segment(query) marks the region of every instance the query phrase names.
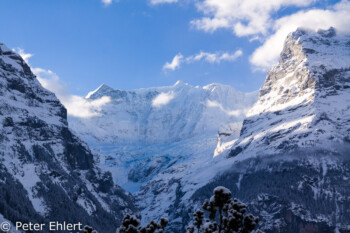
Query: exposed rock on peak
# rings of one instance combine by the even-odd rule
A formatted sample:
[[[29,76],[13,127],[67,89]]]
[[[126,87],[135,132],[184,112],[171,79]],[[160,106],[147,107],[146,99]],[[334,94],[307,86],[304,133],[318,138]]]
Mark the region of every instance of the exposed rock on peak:
[[[350,93],[350,37],[346,35],[337,35],[334,28],[317,32],[300,29],[292,33],[287,38],[281,56],[279,64],[268,72],[264,85],[260,90],[259,99],[255,105],[248,113],[243,125],[240,138],[233,146],[230,156],[235,156],[242,153],[252,155],[266,153],[273,153],[294,150],[298,148],[307,148],[319,147],[328,149],[333,143],[344,143],[344,139],[349,137],[350,127],[347,123],[350,119],[349,111]]]

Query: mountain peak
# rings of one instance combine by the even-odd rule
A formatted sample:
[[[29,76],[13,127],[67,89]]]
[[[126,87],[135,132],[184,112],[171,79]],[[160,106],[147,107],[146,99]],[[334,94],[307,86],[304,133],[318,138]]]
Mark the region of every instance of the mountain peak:
[[[281,54],[280,65],[287,64],[287,65],[298,57],[303,59],[297,59],[298,61],[302,61],[311,70],[315,68],[315,70],[319,69],[320,65],[322,65],[328,70],[335,69],[348,68],[350,63],[350,39],[349,35],[337,34],[336,29],[332,27],[326,30],[320,30],[316,31],[300,28],[299,28],[294,32],[288,35]]]
[[[71,222],[77,221],[77,215],[85,224],[90,223],[100,232],[115,232],[115,227],[122,221],[121,217],[127,212],[133,212],[135,209],[130,196],[118,186],[114,184],[111,176],[107,173],[102,172],[98,167],[90,150],[78,137],[74,135],[68,127],[66,110],[53,93],[43,88],[23,59],[1,43],[0,48],[0,90],[1,112],[0,116],[2,140],[0,140],[0,154],[5,155],[0,158],[1,176],[6,178],[6,182],[0,182],[0,189],[2,193],[11,193],[16,190],[16,198],[9,202],[2,202],[3,207],[0,211],[0,215],[12,222],[18,221],[18,216],[32,222],[48,223],[48,219],[55,220],[64,219]],[[63,209],[61,203],[66,203]]]
[[[16,70],[24,73],[27,79],[28,78],[32,78],[34,77],[29,66],[28,66],[20,55],[14,52],[8,48],[5,44],[1,43],[0,44],[0,57],[1,61],[2,61],[0,65],[2,69],[10,72],[14,72],[14,70]]]
[[[330,147],[335,143],[343,143],[349,135],[350,128],[345,127],[350,119],[347,113],[350,101],[350,39],[349,35],[337,35],[334,27],[327,30],[315,31],[300,29],[288,35],[284,45],[279,64],[269,71],[264,84],[260,91],[260,95],[258,101],[253,108],[249,111],[243,124],[240,139],[236,141],[231,154],[232,156],[247,152],[257,153],[259,147],[267,153],[273,153],[307,147],[316,148]]]
[[[107,94],[108,93],[112,91],[113,91],[115,90],[111,87],[103,83],[103,84],[98,87],[98,88],[93,91],[89,92],[85,97],[87,99],[93,98],[94,96],[98,95],[102,95],[102,96]]]
[[[184,85],[188,86],[190,84],[183,82],[185,81],[179,80],[172,86],[176,87],[174,86],[186,86]]]
[[[0,44],[0,54],[4,52],[11,52],[11,51],[5,44],[1,43]]]
[[[105,96],[109,96],[112,100],[110,104],[101,108],[104,114],[94,118],[95,123],[89,127],[89,120],[76,118],[71,119],[70,126],[83,137],[88,141],[103,140],[107,140],[112,143],[116,142],[120,143],[129,142],[156,143],[161,143],[179,140],[205,134],[216,135],[219,128],[223,125],[242,120],[247,106],[251,106],[256,100],[256,96],[235,91],[232,87],[224,85],[215,84],[217,88],[196,88],[179,80],[175,85],[169,86],[145,88],[127,91],[128,90],[118,90],[102,85],[95,91],[88,94],[87,99],[96,99]],[[98,132],[100,133],[93,138],[90,137]],[[95,129],[95,127],[100,127],[100,129]]]
[[[326,38],[328,38],[333,37],[337,35],[336,30],[334,27],[330,27],[330,28],[326,30],[320,29],[317,31],[317,33]]]
[[[312,35],[313,36],[317,35],[325,38],[329,38],[337,36],[337,32],[335,28],[333,27],[331,27],[327,29],[319,29],[316,31],[309,29],[301,27],[300,27],[295,31],[290,34],[294,36],[292,37],[298,38],[304,35],[308,36]]]

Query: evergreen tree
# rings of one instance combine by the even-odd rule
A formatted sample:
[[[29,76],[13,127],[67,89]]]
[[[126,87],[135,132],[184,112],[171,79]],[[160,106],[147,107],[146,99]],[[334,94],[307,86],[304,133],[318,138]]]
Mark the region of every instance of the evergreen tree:
[[[140,222],[138,218],[137,218],[133,215],[127,214],[124,218],[122,222],[122,223],[121,227],[117,230],[117,233],[139,233],[138,228],[140,224]]]
[[[168,223],[168,219],[164,218],[160,219],[159,223],[158,223],[153,220],[148,224],[144,227],[140,226],[140,219],[133,215],[127,214],[124,218],[122,222],[122,225],[117,229],[117,233],[163,233],[165,228],[166,227]]]
[[[193,225],[189,225],[191,226],[187,226],[187,233],[194,233],[195,229]]]
[[[209,218],[203,221],[205,216],[204,212],[198,209],[193,214],[193,225],[187,227],[187,233],[194,233],[196,228],[199,233],[260,233],[260,230],[254,231],[259,219],[251,214],[246,214],[246,205],[235,199],[231,199],[232,194],[231,194],[230,190],[222,186],[218,186],[213,190],[213,195],[209,200],[205,200],[202,207],[205,210],[209,212]],[[161,218],[158,223],[153,220],[144,227],[140,226],[140,218],[133,215],[127,214],[124,218],[121,226],[117,229],[117,233],[164,233],[164,230],[168,223],[167,218]],[[90,231],[86,231],[83,233],[95,233],[89,228]],[[219,224],[214,220],[219,219]]]
[[[83,231],[83,233],[99,233],[95,230],[92,230],[94,229],[90,226],[84,226]]]
[[[198,210],[193,214],[194,218],[194,224],[197,228],[198,229],[198,233],[199,233],[200,229],[202,225],[204,216],[204,212],[200,210]]]
[[[206,220],[201,228],[203,216],[200,213],[198,209],[194,214],[194,224],[197,228],[199,233],[202,228],[202,232],[207,233],[248,233],[253,232],[258,222],[258,218],[250,214],[245,215],[246,211],[246,205],[240,202],[236,199],[232,200],[231,198],[232,194],[226,187],[219,186],[214,189],[213,194],[214,194],[209,200],[205,200],[203,204],[203,209],[209,212],[209,219]],[[217,211],[219,215],[219,225],[215,221]]]

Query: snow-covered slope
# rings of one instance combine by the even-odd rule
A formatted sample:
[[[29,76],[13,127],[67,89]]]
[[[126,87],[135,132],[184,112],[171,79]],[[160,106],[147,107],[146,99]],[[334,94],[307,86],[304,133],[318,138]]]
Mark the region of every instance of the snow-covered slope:
[[[226,126],[231,123],[240,122],[249,108],[256,100],[257,92],[247,94],[239,92],[229,86],[218,84],[213,84],[202,87],[194,87],[178,80],[173,86],[140,89],[132,91],[123,91],[114,89],[104,84],[94,91],[89,93],[86,98],[89,102],[100,98],[104,96],[110,97],[111,101],[102,107],[100,116],[88,118],[73,118],[69,119],[70,126],[90,143],[108,143],[112,144],[125,143],[141,143],[145,144],[156,143],[164,143],[182,140],[188,138],[198,135],[206,134],[211,135],[217,133],[221,126]]]
[[[304,148],[322,148],[329,149],[333,145],[349,142],[350,132],[350,37],[346,35],[336,35],[335,28],[324,31],[313,32],[300,29],[289,35],[286,40],[279,64],[270,71],[263,86],[260,91],[259,100],[248,113],[243,125],[240,137],[233,146],[230,156],[235,156],[243,153],[245,156],[265,153],[266,154],[277,153]],[[334,147],[335,152],[340,147]]]
[[[200,206],[203,199],[210,197],[212,191],[215,186],[222,185],[228,187],[234,195],[249,204],[248,208],[261,218],[261,228],[267,232],[349,232],[350,228],[349,200],[350,190],[349,138],[350,128],[350,35],[337,35],[334,28],[316,32],[300,29],[288,36],[278,65],[271,69],[260,92],[258,101],[249,112],[240,127],[239,111],[245,110],[245,105],[232,105],[228,102],[233,100],[223,89],[214,96],[212,86],[201,88],[178,83],[172,87],[153,89],[146,89],[130,92],[117,91],[105,86],[87,96],[88,99],[101,97],[107,95],[116,100],[102,109],[101,116],[89,120],[71,119],[73,128],[104,154],[100,162],[114,172],[114,178],[123,173],[129,178],[121,183],[130,188],[133,182],[137,205],[141,210],[144,222],[164,216],[170,219],[170,232],[185,232],[185,227],[191,219],[193,210]],[[106,115],[117,116],[116,125]],[[103,142],[107,143],[98,147],[96,143]],[[118,133],[110,132],[110,129],[117,129]],[[90,128],[93,121],[96,126]],[[219,138],[217,133],[219,127]]]
[[[225,142],[227,138],[233,139],[237,138],[245,113],[256,100],[258,92],[248,93],[241,93],[226,85],[213,84],[202,87],[194,87],[178,80],[173,86],[140,89],[132,91],[122,91],[103,85],[86,96],[87,101],[94,101],[103,97],[109,97],[111,102],[101,107],[99,116],[88,118],[69,117],[70,127],[92,147],[100,156],[100,165],[110,171],[117,182],[129,191],[133,192],[137,191],[141,185],[166,169],[181,161],[190,164],[212,159],[213,155],[217,155],[229,148]]]
[[[268,73],[265,84],[260,91],[259,100],[249,112],[243,124],[239,137],[224,143],[233,149],[212,159],[205,157],[193,157],[192,161],[203,161],[192,163],[188,161],[179,162],[166,169],[143,185],[136,195],[138,205],[146,221],[164,215],[170,219],[170,228],[174,231],[185,232],[185,227],[191,219],[191,213],[200,206],[204,199],[210,197],[213,188],[219,185],[228,186],[234,195],[249,204],[248,208],[254,213],[260,216],[262,229],[267,232],[350,232],[350,215],[348,211],[350,190],[350,165],[348,161],[350,154],[349,138],[350,126],[350,84],[350,37],[346,35],[337,35],[332,27],[330,30],[316,32],[300,29],[288,36],[281,57],[280,63]]]
[[[103,232],[114,232],[121,219],[126,211],[134,211],[133,198],[113,182],[111,175],[103,172],[96,166],[93,155],[87,146],[68,129],[66,110],[53,93],[43,88],[22,58],[0,43],[0,120],[1,124],[0,149],[0,216],[13,222],[18,221],[40,223],[50,221],[66,221],[74,223],[80,222],[91,225]]]
[[[100,163],[103,168],[111,172],[117,183],[127,190],[136,193],[138,207],[142,208],[143,222],[145,223],[162,215],[166,217],[173,217],[174,213],[164,214],[168,211],[172,211],[172,206],[176,200],[176,194],[182,185],[181,182],[188,183],[191,178],[207,167],[207,175],[201,177],[201,181],[188,193],[192,193],[210,178],[214,177],[217,171],[210,168],[212,164],[219,160],[219,155],[231,147],[232,141],[237,138],[246,112],[256,101],[258,92],[241,93],[229,86],[218,84],[213,84],[202,87],[190,85],[179,81],[172,86],[140,89],[132,91],[119,91],[105,85],[100,86],[97,90],[88,94],[86,98],[89,102],[104,97],[109,97],[111,101],[107,104],[101,107],[100,116],[89,118],[69,118],[70,127],[79,135],[87,141],[94,150],[100,154]],[[155,196],[152,190],[157,190]]]

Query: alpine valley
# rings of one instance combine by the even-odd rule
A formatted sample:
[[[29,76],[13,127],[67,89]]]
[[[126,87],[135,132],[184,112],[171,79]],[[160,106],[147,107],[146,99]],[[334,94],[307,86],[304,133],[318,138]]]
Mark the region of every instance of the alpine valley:
[[[192,214],[209,197],[216,186],[224,186],[230,189],[233,195],[248,205],[248,211],[260,218],[259,228],[265,232],[311,233],[316,232],[350,232],[350,36],[338,34],[334,28],[326,30],[313,31],[300,29],[288,35],[278,64],[269,71],[260,92],[242,93],[227,85],[211,84],[203,87],[195,86],[179,81],[172,86],[148,88],[129,91],[115,89],[104,84],[86,96],[85,101],[92,102],[104,97],[109,100],[95,116],[82,118],[70,116],[54,94],[43,88],[22,58],[0,43],[0,119],[2,123],[0,141],[0,220],[29,222],[62,221],[79,221],[91,225],[101,233],[111,233],[115,231],[125,213],[142,213],[142,224],[164,217],[170,219],[166,232],[186,232],[186,227],[192,220]]]
[[[112,101],[103,107],[99,116],[88,118],[68,118],[73,131],[87,142],[99,156],[101,167],[112,173],[115,181],[135,196],[137,206],[141,212],[143,224],[163,216],[169,218],[169,232],[185,232],[185,228],[192,219],[192,213],[209,197],[215,187],[221,185],[230,189],[233,195],[248,204],[249,211],[260,217],[259,228],[266,232],[350,232],[350,160],[350,35],[337,35],[335,28],[316,32],[299,29],[287,37],[278,64],[269,71],[264,84],[258,93],[241,93],[228,86],[213,84],[203,87],[194,87],[179,80],[174,86],[123,91],[103,85],[85,97],[89,102],[107,95]]]

